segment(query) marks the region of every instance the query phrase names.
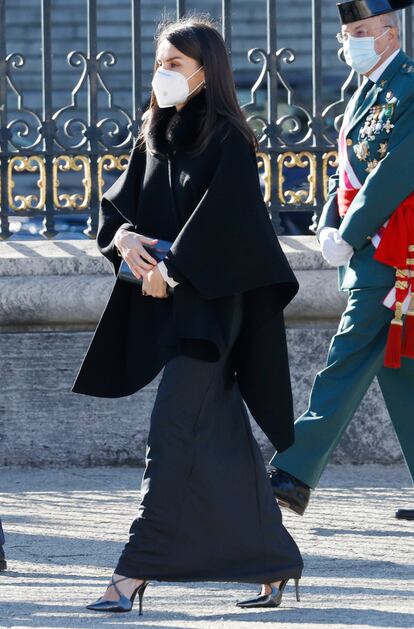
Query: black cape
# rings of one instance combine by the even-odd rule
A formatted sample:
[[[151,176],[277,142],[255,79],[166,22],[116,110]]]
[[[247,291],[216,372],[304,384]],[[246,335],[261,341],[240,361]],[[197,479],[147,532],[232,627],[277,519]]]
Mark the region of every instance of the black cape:
[[[172,241],[173,245],[165,261],[170,274],[181,282],[169,299],[156,299],[142,296],[140,289],[117,279],[71,391],[101,397],[120,397],[134,393],[149,383],[171,357],[180,352],[203,360],[216,361],[226,347],[235,294],[244,294],[244,317],[242,329],[233,351],[234,367],[242,395],[256,421],[279,452],[293,444],[293,409],[283,313],[284,308],[298,291],[298,284],[275,235],[260,188],[255,154],[239,130],[227,121],[219,125],[205,150],[194,156],[191,145],[205,111],[204,92],[196,96],[178,113],[173,107],[160,111],[146,150],[135,144],[126,170],[103,196],[100,212],[97,239],[98,248],[112,263],[116,275],[120,262],[113,241],[115,232],[121,225],[146,235]]]

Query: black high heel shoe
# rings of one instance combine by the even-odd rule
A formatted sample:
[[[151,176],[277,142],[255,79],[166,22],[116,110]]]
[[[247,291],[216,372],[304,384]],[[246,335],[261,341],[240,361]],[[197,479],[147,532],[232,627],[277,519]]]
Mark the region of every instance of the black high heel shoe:
[[[137,587],[129,598],[122,593],[117,586],[118,583],[127,579],[130,577],[123,577],[115,581],[113,575],[111,579],[111,585],[108,587],[114,587],[120,598],[116,601],[105,600],[99,599],[94,603],[87,605],[86,608],[93,611],[106,612],[115,612],[117,613],[128,612],[132,610],[135,598],[138,593],[139,600],[139,615],[142,615],[142,607],[144,592],[149,582],[145,581]]]
[[[285,588],[290,579],[288,578],[281,581],[278,588],[276,588],[270,585],[271,591],[269,594],[262,595],[261,593],[255,598],[237,602],[237,606],[244,608],[252,608],[267,607],[267,608],[280,606]],[[296,599],[300,603],[299,584],[299,579],[295,579]]]

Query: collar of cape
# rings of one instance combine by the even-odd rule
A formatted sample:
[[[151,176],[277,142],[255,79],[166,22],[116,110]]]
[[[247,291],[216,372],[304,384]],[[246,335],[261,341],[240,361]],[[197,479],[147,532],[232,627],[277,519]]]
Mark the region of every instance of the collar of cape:
[[[182,148],[186,148],[191,149],[194,139],[201,129],[202,122],[206,112],[206,101],[205,90],[203,89],[193,96],[179,112],[175,107],[162,108],[156,108],[153,110],[151,123],[147,139],[147,147],[153,153],[161,155],[165,155],[175,150]]]

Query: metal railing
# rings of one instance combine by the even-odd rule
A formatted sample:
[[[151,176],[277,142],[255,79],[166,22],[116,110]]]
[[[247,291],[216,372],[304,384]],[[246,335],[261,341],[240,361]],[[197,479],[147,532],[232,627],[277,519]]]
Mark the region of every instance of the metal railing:
[[[78,80],[71,91],[69,104],[53,112],[52,104],[53,83],[52,64],[52,0],[40,0],[41,18],[42,111],[40,115],[24,106],[24,95],[16,88],[15,75],[27,60],[18,51],[7,54],[6,1],[0,0],[0,235],[4,240],[11,236],[10,218],[21,215],[40,215],[43,219],[41,235],[51,238],[56,235],[56,217],[63,213],[87,213],[88,217],[84,233],[91,237],[96,235],[99,202],[109,173],[121,172],[126,166],[130,147],[138,131],[142,112],[143,77],[142,68],[142,4],[140,0],[131,0],[131,108],[122,107],[116,103],[116,96],[106,83],[104,73],[118,61],[115,53],[98,49],[97,26],[97,0],[85,0],[86,20],[86,51],[72,50],[67,55],[68,65],[79,72]],[[338,98],[327,106],[322,103],[322,0],[311,0],[312,40],[312,74],[311,103],[308,108],[298,104],[297,94],[288,81],[285,69],[297,59],[294,48],[278,48],[278,0],[266,0],[266,47],[246,50],[250,63],[260,66],[257,79],[250,90],[250,100],[243,107],[260,140],[258,158],[264,189],[264,196],[277,231],[282,232],[281,217],[284,212],[313,211],[314,221],[326,198],[328,177],[337,164],[336,135],[350,86],[357,81],[352,71],[344,83],[338,86]],[[232,0],[222,0],[221,5],[223,35],[230,52],[232,45]],[[81,175],[81,187],[75,192],[60,193],[60,180],[69,173]],[[404,46],[408,53],[412,53],[412,10],[408,9],[403,18]],[[32,191],[19,194],[19,181],[25,172],[37,177]],[[17,98],[18,117],[10,117],[7,95],[11,92]],[[98,101],[98,91],[102,91],[106,97],[110,114],[102,117]],[[182,17],[192,6],[184,0],[176,0],[176,14]],[[79,93],[86,88],[87,106],[85,115],[78,101]],[[265,112],[259,110],[258,94],[266,88]],[[299,171],[300,185],[292,186],[290,175],[294,169]],[[281,102],[285,105],[284,114],[279,113]]]

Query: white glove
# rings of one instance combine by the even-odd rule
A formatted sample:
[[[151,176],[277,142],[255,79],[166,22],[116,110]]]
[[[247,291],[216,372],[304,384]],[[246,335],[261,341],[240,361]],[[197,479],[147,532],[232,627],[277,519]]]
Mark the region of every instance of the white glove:
[[[319,239],[323,258],[332,266],[337,267],[343,266],[347,264],[351,258],[354,252],[353,248],[341,237],[338,230],[330,227],[324,227],[319,234]]]

